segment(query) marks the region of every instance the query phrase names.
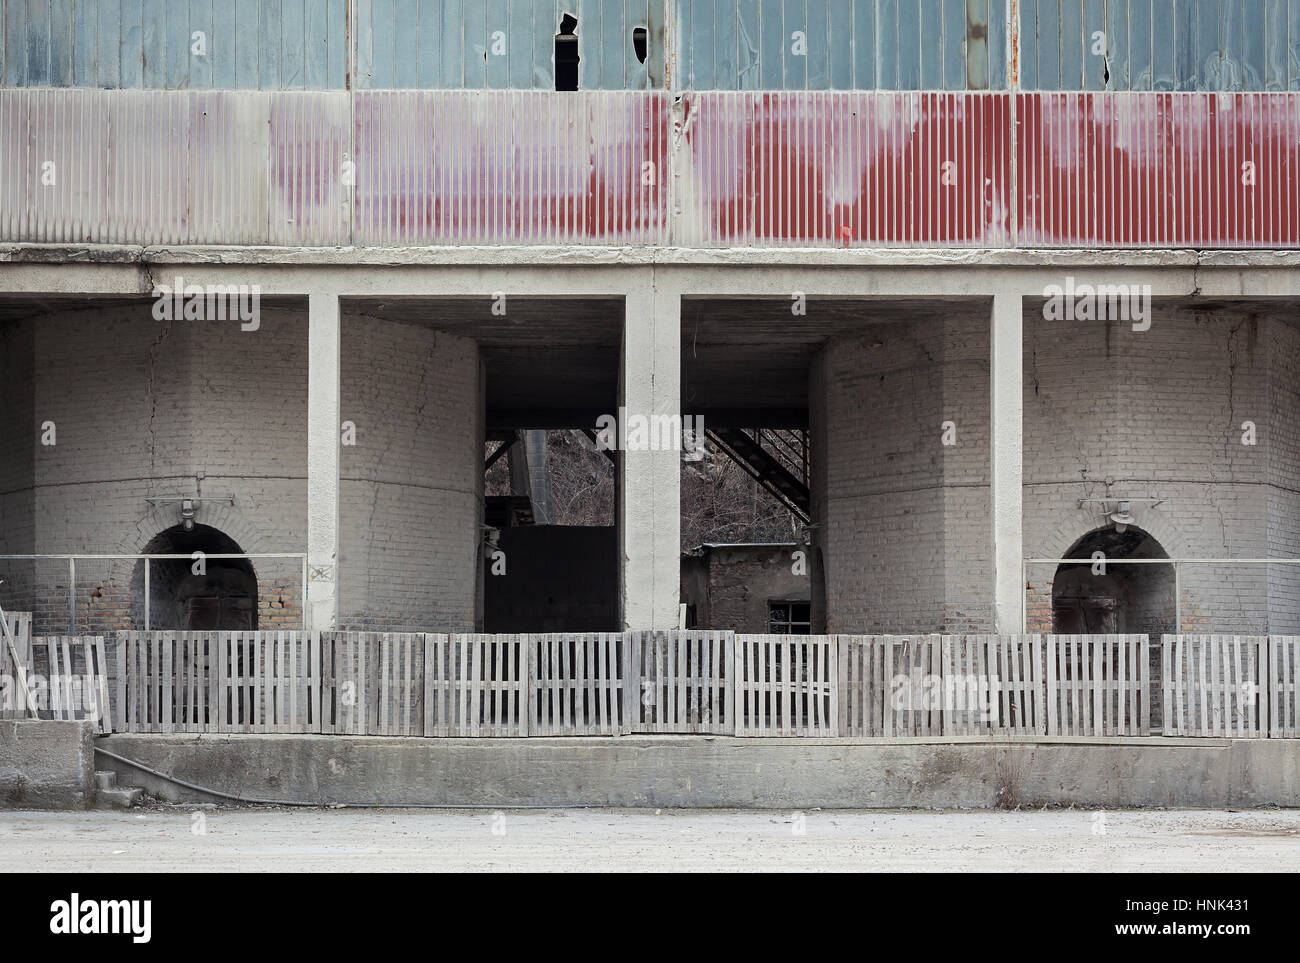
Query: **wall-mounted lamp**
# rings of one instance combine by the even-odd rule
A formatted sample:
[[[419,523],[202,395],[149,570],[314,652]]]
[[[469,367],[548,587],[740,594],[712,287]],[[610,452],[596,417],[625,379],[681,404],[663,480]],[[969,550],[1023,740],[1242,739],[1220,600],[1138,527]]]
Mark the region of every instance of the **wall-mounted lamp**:
[[[1130,503],[1126,501],[1118,502],[1118,510],[1108,514],[1107,518],[1111,521],[1117,533],[1123,534],[1134,520],[1130,512]]]
[[[194,520],[196,513],[194,502],[192,499],[183,499],[181,508],[182,528],[186,531],[192,531],[194,527]]]

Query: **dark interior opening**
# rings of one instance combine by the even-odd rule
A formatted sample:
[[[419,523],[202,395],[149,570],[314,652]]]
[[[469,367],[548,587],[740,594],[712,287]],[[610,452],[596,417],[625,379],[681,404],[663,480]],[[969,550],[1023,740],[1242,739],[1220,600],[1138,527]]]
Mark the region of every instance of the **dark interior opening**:
[[[188,531],[179,524],[156,535],[145,548],[145,554],[180,554],[186,558],[151,560],[149,583],[150,628],[156,630],[257,630],[257,578],[248,559],[205,559],[200,575],[195,573],[194,551],[210,555],[243,553],[237,543],[215,528],[198,524]],[[136,566],[132,581],[133,621],[144,627],[144,563],[142,559]]]
[[[645,63],[647,58],[647,43],[648,37],[646,27],[636,27],[633,31],[633,44],[635,54],[639,62]]]
[[[560,91],[578,91],[578,39],[576,35],[577,19],[566,13],[562,19],[559,31],[555,39],[555,90]]]
[[[1095,574],[1089,564],[1063,563],[1058,567],[1053,582],[1053,631],[1059,635],[1144,633],[1158,639],[1161,633],[1173,631],[1174,581],[1172,565],[1152,564],[1121,564],[1124,559],[1166,559],[1168,555],[1153,537],[1130,525],[1123,533],[1109,527],[1094,531],[1078,541],[1065,557],[1087,558],[1099,551],[1109,563],[1103,572]]]

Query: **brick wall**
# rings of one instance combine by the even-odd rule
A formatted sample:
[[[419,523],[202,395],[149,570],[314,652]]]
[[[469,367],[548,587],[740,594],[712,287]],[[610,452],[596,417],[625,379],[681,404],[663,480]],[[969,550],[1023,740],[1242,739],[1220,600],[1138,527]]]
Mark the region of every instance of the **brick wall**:
[[[828,632],[876,632],[987,631],[991,622],[991,537],[988,478],[989,411],[987,322],[956,316],[871,327],[858,337],[831,340],[818,357],[810,383],[812,392],[814,518],[826,585]],[[942,445],[943,422],[955,422],[955,445]]]
[[[31,540],[22,534],[21,490],[5,497],[7,550],[94,554],[142,552],[153,536],[179,522],[179,501],[150,505],[149,500],[195,495],[198,483],[206,500],[199,506],[198,521],[224,531],[245,553],[305,551],[306,305],[262,305],[260,328],[245,332],[235,321],[155,321],[148,300],[50,312],[23,324],[31,326],[31,389],[19,394],[18,436],[39,439],[39,426],[47,420],[56,423],[56,445],[33,444],[30,459]],[[105,630],[130,626],[129,607],[123,605],[134,572],[131,562],[84,562],[77,571],[77,608],[86,620],[78,629]],[[36,632],[66,632],[68,613],[66,563],[37,563],[39,588],[30,594]],[[301,583],[293,569],[270,572],[258,592],[265,599],[278,598],[287,579]]]
[[[795,574],[793,553],[798,549],[808,555],[808,547],[791,543],[780,545],[728,545],[706,546],[701,556],[684,556],[682,564],[683,602],[696,605],[696,625],[702,629],[766,634],[770,628],[768,604],[770,600],[810,601],[811,585],[810,574]]]
[[[476,342],[412,325],[344,313],[342,324],[342,415],[356,425],[356,444],[341,449],[340,627],[357,630],[464,632],[482,625],[476,598],[479,577],[483,488],[479,353]]]
[[[1192,310],[1173,301],[1154,304],[1151,330],[1135,333],[1128,322],[1043,320],[1039,304],[1025,302],[1025,553],[1030,557],[1060,558],[1086,533],[1106,525],[1100,504],[1079,504],[1080,498],[1120,496],[1161,498],[1164,503],[1153,507],[1134,502],[1136,525],[1154,536],[1169,557],[1263,557],[1268,549],[1270,461],[1269,350],[1263,336],[1269,320],[1243,310]],[[1259,632],[1268,629],[1268,576],[1264,568],[1235,565],[1186,565],[1181,572],[1184,631]],[[1030,630],[1049,628],[1053,565],[1031,568]],[[1257,424],[1260,443],[1255,447],[1241,445],[1243,421]]]

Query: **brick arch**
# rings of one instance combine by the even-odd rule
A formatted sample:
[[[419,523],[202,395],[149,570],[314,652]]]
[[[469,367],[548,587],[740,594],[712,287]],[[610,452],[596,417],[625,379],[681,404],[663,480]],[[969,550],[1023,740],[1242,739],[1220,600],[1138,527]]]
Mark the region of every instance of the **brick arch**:
[[[252,555],[267,551],[260,530],[249,522],[238,508],[225,501],[212,501],[201,504],[195,522],[216,529],[238,544],[242,552]],[[150,512],[137,522],[133,534],[123,537],[117,550],[121,554],[141,554],[154,538],[180,523],[179,503],[169,502],[162,505],[153,506]]]
[[[1107,522],[1097,512],[1080,508],[1061,521],[1045,541],[1048,548],[1040,557],[1055,559],[1063,559],[1073,545],[1094,532],[1107,526]],[[1163,548],[1170,559],[1174,560],[1186,554],[1186,540],[1172,519],[1155,511],[1146,510],[1135,521],[1133,526],[1149,535]]]

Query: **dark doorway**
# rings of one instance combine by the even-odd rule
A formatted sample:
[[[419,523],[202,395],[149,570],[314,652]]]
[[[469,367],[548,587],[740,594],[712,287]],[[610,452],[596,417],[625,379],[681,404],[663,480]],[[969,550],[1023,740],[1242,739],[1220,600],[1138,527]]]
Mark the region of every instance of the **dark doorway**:
[[[1058,634],[1147,634],[1157,641],[1162,633],[1175,631],[1174,566],[1157,564],[1123,564],[1124,560],[1168,559],[1168,555],[1151,534],[1129,525],[1123,533],[1111,527],[1095,530],[1076,542],[1066,554],[1066,558],[1092,558],[1099,552],[1106,564],[1061,563],[1053,580],[1053,631]]]
[[[157,534],[146,547],[145,554],[181,555],[185,558],[151,560],[149,574],[149,624],[151,629],[176,630],[257,630],[257,577],[248,559],[216,559],[207,556],[243,553],[234,540],[211,526],[196,525],[189,531],[178,525]],[[145,589],[144,560],[136,564],[132,582],[132,607],[133,623],[143,627]],[[193,557],[197,551],[205,557],[198,561]]]

